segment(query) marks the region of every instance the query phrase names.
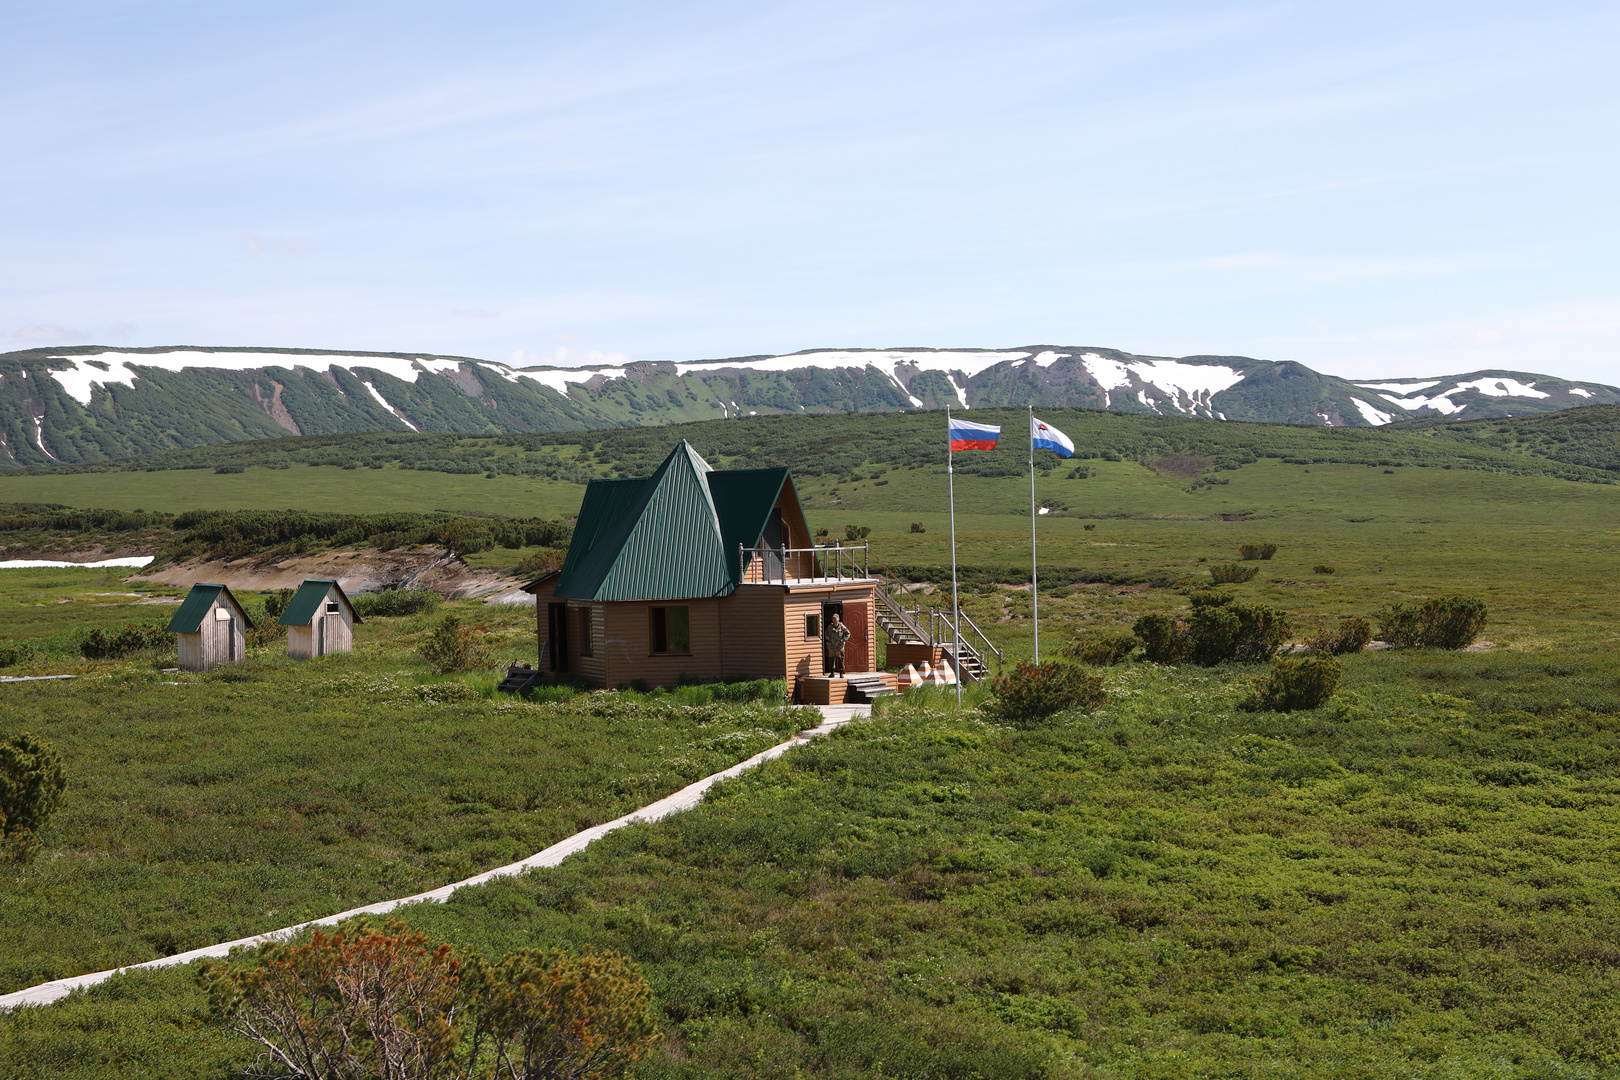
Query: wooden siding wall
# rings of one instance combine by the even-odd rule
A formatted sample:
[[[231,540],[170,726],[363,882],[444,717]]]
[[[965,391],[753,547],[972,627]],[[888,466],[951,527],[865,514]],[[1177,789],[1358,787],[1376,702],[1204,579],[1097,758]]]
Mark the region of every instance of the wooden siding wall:
[[[721,602],[723,678],[786,678],[790,665],[786,662],[783,605],[786,589],[780,586],[743,587]]]
[[[176,635],[180,666],[183,670],[210,671],[222,663],[231,663],[233,658],[232,641],[234,636],[234,659],[239,661],[245,657],[245,630],[244,613],[221,594],[204,614],[198,632]],[[219,620],[215,612],[222,609],[230,613],[230,620]]]
[[[288,656],[294,659],[309,659],[319,655],[351,652],[353,645],[353,611],[339,596],[335,589],[329,589],[307,625],[288,627]],[[339,611],[336,615],[326,614],[326,605],[331,602],[338,603]],[[323,635],[317,624],[325,622]]]

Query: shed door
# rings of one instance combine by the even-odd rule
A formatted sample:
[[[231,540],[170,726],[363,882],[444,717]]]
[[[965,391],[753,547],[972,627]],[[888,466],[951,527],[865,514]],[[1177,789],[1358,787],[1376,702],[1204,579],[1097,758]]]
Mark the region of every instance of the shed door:
[[[569,664],[567,630],[567,604],[552,603],[548,606],[548,640],[550,644],[550,669],[555,672],[569,672]]]
[[[784,576],[784,536],[782,512],[780,508],[773,508],[763,534],[764,558],[764,573],[766,581],[781,581]]]
[[[828,629],[831,624],[831,617],[836,614],[843,620],[844,606],[842,602],[823,602],[822,607],[821,627],[822,653],[822,674],[831,674],[832,666],[828,644],[830,640]],[[853,632],[851,638],[846,644],[845,653],[845,667],[848,671],[849,649],[854,643]]]
[[[326,656],[327,646],[326,635],[327,619],[323,616],[318,616],[315,620],[316,639],[314,652],[316,656]]]
[[[845,663],[847,672],[863,672],[875,670],[872,654],[873,650],[868,615],[869,609],[867,603],[856,601],[843,606],[842,617],[851,635],[846,647]]]

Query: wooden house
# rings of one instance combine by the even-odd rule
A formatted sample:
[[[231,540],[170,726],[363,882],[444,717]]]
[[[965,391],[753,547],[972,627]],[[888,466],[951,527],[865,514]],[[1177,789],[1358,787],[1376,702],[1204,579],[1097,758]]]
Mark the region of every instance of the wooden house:
[[[851,676],[875,668],[874,580],[851,552],[815,547],[789,469],[713,470],[684,439],[651,477],[590,482],[562,569],[524,587],[536,596],[541,669],[553,676],[572,676],[594,686],[672,685],[682,679],[784,678],[795,698],[815,697],[801,683],[827,675],[823,630],[835,612],[850,629],[844,664]]]
[[[240,662],[246,655],[246,631],[255,625],[225,585],[199,583],[194,585],[167,626],[167,630],[176,634],[180,669],[191,671],[208,671],[223,663]]]
[[[329,579],[306,579],[291,599],[278,621],[288,629],[288,655],[294,659],[306,659],[351,651],[353,646],[353,627],[362,621],[337,581]]]

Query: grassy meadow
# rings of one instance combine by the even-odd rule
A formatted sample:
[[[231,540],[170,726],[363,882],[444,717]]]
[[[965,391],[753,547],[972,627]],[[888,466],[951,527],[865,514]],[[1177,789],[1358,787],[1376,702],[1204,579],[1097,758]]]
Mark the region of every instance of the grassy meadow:
[[[1384,650],[1345,657],[1342,691],[1320,710],[1286,714],[1237,710],[1260,668],[1123,665],[1103,670],[1109,704],[1039,731],[1003,728],[937,694],[886,703],[877,716],[717,788],[698,811],[615,834],[562,865],[405,914],[428,934],[493,956],[520,946],[614,947],[636,958],[651,982],[666,1041],[637,1077],[1592,1077],[1620,1076],[1620,682],[1610,585],[1620,536],[1620,487],[1498,467],[1382,464],[1373,442],[1366,462],[1261,456],[1224,471],[1139,454],[1050,465],[1038,477],[1043,655],[1080,634],[1186,606],[1185,592],[1252,541],[1280,547],[1235,594],[1287,610],[1295,639],[1392,602],[1452,593],[1484,598],[1491,614],[1480,651]],[[35,730],[68,758],[68,798],[33,866],[0,870],[0,983],[6,988],[229,938],[441,883],[519,857],[745,756],[798,724],[770,710],[610,695],[531,703],[492,700],[493,672],[435,677],[411,654],[428,618],[369,619],[353,656],[295,665],[268,649],[237,670],[198,677],[160,673],[161,658],[92,663],[74,658],[76,635],[168,613],[113,571],[0,571],[0,640],[34,641],[37,657],[0,674],[82,672],[81,681],[0,685],[0,732]],[[147,511],[268,506],[564,516],[577,508],[580,486],[553,478],[297,464],[232,473],[86,471],[0,479],[5,499]],[[213,1024],[187,971],[131,974],[51,1007],[0,1016],[0,1075],[23,1077],[225,1077],[251,1063],[251,1049]],[[942,604],[949,559],[942,468],[873,454],[798,478],[813,526],[868,526],[875,554]],[[1014,659],[1030,654],[1028,477],[957,474],[964,608]],[[532,613],[461,605],[460,614],[490,630],[497,658],[533,655]],[[1488,429],[1480,454],[1516,454],[1512,434]],[[1232,439],[1250,425],[1210,425]]]

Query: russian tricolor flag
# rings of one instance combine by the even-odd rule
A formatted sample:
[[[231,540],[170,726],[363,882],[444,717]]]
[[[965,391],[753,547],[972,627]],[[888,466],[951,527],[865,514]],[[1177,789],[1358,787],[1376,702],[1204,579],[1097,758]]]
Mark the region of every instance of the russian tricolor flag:
[[[1066,458],[1073,456],[1075,449],[1071,440],[1059,430],[1037,419],[1032,417],[1032,444],[1034,449],[1049,449]]]
[[[974,423],[953,418],[949,422],[950,450],[957,451],[977,449],[982,450],[994,449],[999,438],[1000,427]]]

